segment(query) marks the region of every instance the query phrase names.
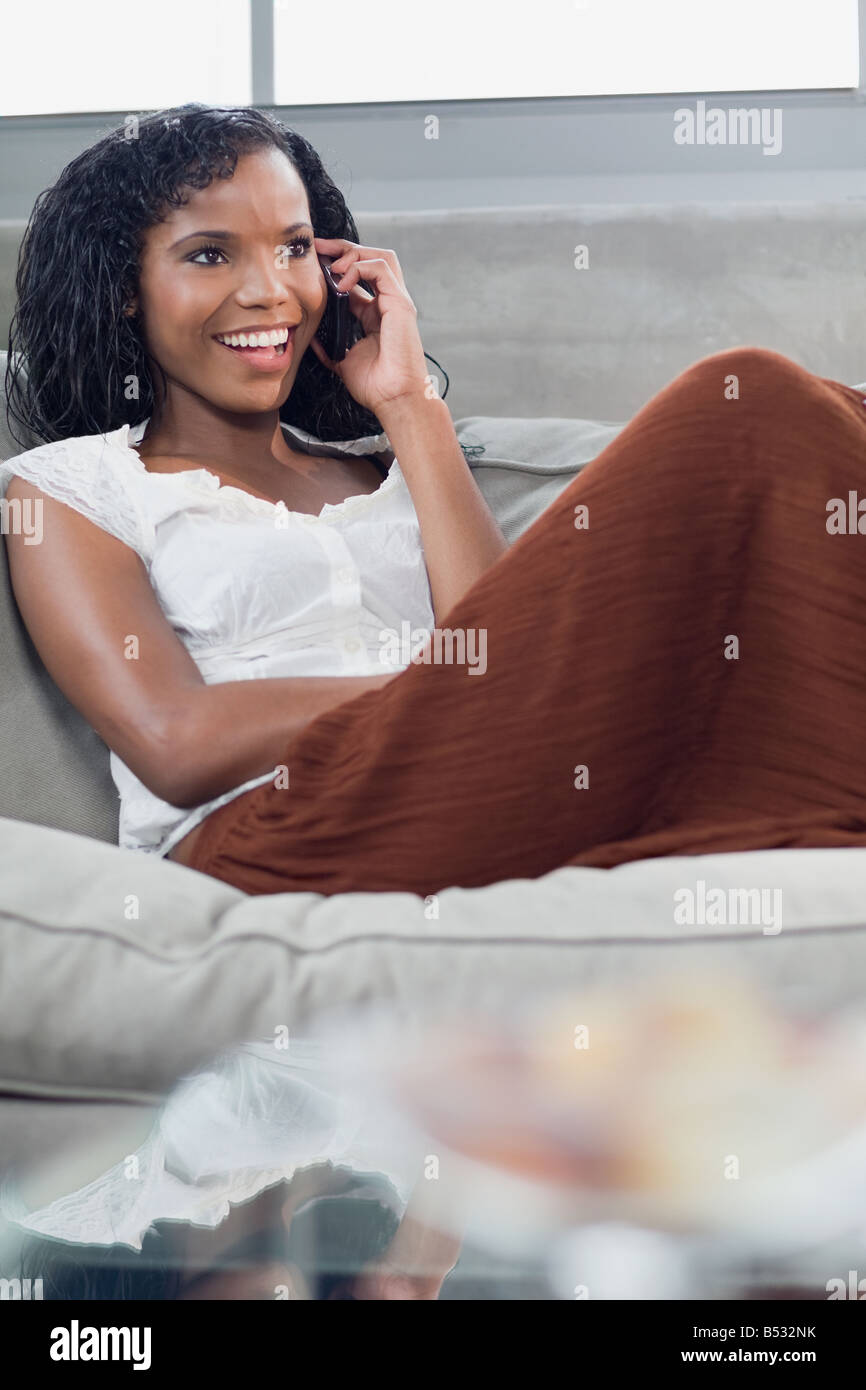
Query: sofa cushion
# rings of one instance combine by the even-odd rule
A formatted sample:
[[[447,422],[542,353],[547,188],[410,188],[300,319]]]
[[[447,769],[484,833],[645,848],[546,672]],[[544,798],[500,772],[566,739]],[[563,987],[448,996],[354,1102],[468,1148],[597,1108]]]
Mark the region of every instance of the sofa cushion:
[[[0,1092],[26,1095],[152,1101],[181,1076],[236,1042],[302,1032],[343,1009],[375,1001],[386,1007],[408,1043],[431,1024],[494,1010],[511,1013],[536,993],[568,989],[578,1010],[582,988],[640,980],[652,972],[694,969],[747,976],[781,1005],[818,1014],[866,1006],[866,922],[863,911],[866,849],[773,850],[640,861],[609,870],[570,866],[536,879],[515,879],[477,889],[452,888],[439,893],[435,917],[426,901],[409,893],[279,894],[252,897],[194,870],[57,830],[0,819],[0,1066]],[[675,893],[700,881],[724,889],[772,888],[781,894],[778,932],[753,925],[678,925]]]
[[[110,774],[108,748],[58,688],[45,669],[22,622],[11,589],[5,543],[0,548],[0,650],[4,653],[0,678],[0,752],[4,774],[0,782],[0,815],[86,835],[117,845],[118,796]],[[475,416],[454,423],[479,485],[508,539],[513,540],[536,518],[580,469],[621,429],[622,425],[567,419],[499,419]],[[9,432],[5,405],[5,352],[0,355],[0,461],[22,452]]]

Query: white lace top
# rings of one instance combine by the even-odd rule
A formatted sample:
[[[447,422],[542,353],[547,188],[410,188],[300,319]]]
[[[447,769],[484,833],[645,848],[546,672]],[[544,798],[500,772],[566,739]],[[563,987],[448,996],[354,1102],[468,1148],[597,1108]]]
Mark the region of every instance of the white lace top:
[[[396,458],[376,492],[326,504],[318,515],[299,513],[225,484],[205,467],[177,473],[150,473],[136,451],[149,421],[131,427],[45,444],[0,463],[0,496],[4,496],[11,475],[20,475],[132,547],[142,559],[163,612],[208,683],[269,677],[365,675],[406,668],[419,633],[435,626],[431,593],[414,505]],[[111,750],[110,766],[119,795],[119,846],[164,855],[215,808],[278,775],[278,757],[274,768],[191,810],[174,807],[153,794]],[[362,455],[388,450],[387,436],[381,434],[333,447],[335,451]],[[314,437],[291,425],[282,426],[300,448]]]

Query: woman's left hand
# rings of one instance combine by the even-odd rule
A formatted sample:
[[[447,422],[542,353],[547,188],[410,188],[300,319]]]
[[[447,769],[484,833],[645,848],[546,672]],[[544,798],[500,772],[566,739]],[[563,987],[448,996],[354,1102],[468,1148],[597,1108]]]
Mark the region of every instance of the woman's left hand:
[[[363,246],[344,239],[314,237],[314,243],[317,253],[333,257],[330,268],[338,282],[338,288],[349,292],[351,310],[362,326],[365,336],[351,346],[341,362],[332,362],[315,334],[311,340],[311,346],[317,357],[339,377],[357,402],[375,414],[390,402],[411,395],[424,394],[428,381],[426,362],[417,326],[417,309],[407,291],[397,256],[393,250]],[[371,295],[357,282],[363,278],[375,286],[376,295]]]

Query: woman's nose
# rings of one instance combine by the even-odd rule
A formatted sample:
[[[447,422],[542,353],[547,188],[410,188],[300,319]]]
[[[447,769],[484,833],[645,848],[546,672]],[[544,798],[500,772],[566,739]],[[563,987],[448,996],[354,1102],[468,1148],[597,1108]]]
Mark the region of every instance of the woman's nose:
[[[319,293],[319,282],[322,278],[321,273],[308,273],[303,277],[291,273],[292,258],[288,255],[283,261],[283,254],[288,248],[277,248],[269,255],[264,253],[246,266],[236,296],[238,303],[246,307],[267,304],[299,304],[305,299],[315,298]]]

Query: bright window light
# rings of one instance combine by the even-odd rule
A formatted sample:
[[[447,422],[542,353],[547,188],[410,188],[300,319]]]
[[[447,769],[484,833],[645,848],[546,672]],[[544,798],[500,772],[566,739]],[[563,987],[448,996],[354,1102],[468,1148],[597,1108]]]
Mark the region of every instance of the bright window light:
[[[510,9],[498,0],[439,0],[432,8],[406,0],[369,0],[360,12],[356,0],[330,0],[326,10],[294,0],[274,0],[275,101],[286,106],[374,102],[643,93],[703,93],[773,89],[851,88],[859,85],[858,0],[609,0],[532,0],[527,8]],[[112,0],[5,0],[0,35],[0,115],[143,111],[194,100],[229,105],[251,104],[251,0],[148,0],[146,7],[125,6]]]
[[[147,0],[146,5],[124,5],[115,0],[4,0],[0,25],[0,115],[106,112],[133,113],[196,101],[219,105],[247,105],[251,103],[250,0]]]
[[[531,0],[527,6],[504,6],[500,0],[438,0],[434,6],[403,0],[373,0],[359,8],[356,0],[330,0],[324,9],[287,0],[275,0],[275,98],[280,105],[586,95],[857,87],[859,81],[858,0],[594,0]]]

